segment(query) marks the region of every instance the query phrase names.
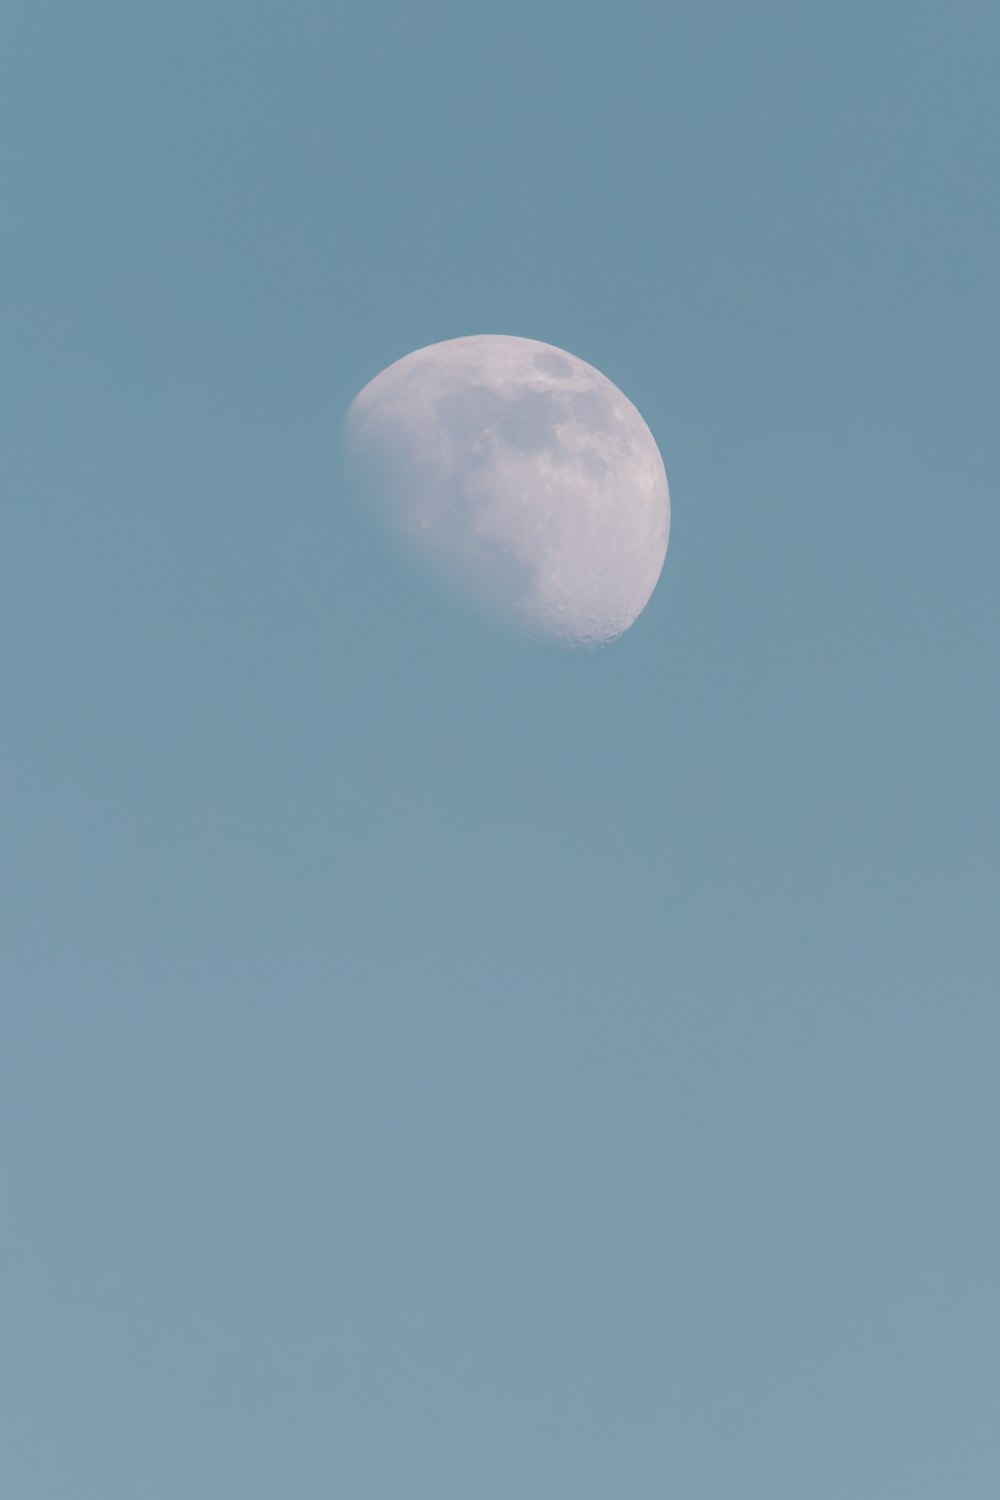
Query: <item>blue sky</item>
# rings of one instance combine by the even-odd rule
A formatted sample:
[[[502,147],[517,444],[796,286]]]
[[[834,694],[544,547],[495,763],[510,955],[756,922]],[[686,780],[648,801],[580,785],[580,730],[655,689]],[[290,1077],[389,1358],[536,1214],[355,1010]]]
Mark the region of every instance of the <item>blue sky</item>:
[[[0,1154],[5,1309],[0,1357],[0,1481],[19,1500],[285,1495],[460,1500],[702,1500],[992,1500],[1000,1467],[997,831],[998,525],[995,8],[984,4],[423,5],[8,3],[0,20],[2,740]],[[339,429],[348,401],[383,366],[422,344],[474,332],[511,332],[569,348],[621,385],[657,436],[672,484],[672,541],[660,587],[633,631],[607,652],[565,655],[503,639],[436,595],[387,552],[341,481]]]

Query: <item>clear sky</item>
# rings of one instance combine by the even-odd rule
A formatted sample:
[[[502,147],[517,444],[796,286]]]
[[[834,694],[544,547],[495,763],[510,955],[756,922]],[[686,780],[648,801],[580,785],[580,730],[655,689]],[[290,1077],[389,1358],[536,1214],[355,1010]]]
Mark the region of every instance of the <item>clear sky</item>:
[[[990,2],[666,3],[7,0],[0,13],[0,1001],[0,1492],[20,1500],[312,1500],[994,1500],[1000,1468],[1000,1124],[997,290],[997,7]],[[631,633],[603,653],[561,654],[503,638],[430,591],[385,550],[343,487],[338,432],[348,401],[380,368],[422,344],[478,331],[520,334],[569,348],[621,385],[657,436],[672,484],[673,534],[661,587]]]

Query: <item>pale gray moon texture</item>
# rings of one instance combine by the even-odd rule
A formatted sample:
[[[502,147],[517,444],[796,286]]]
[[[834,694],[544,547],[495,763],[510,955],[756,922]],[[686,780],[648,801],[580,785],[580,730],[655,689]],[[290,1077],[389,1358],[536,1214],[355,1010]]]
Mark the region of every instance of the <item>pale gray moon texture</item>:
[[[553,644],[597,646],[612,640],[629,628],[648,602],[662,569],[668,541],[670,506],[667,478],[658,448],[639,412],[610,380],[578,357],[536,340],[504,335],[479,335],[444,341],[410,353],[378,374],[351,402],[344,431],[348,475],[364,491],[388,529],[422,565],[474,605],[522,633]]]

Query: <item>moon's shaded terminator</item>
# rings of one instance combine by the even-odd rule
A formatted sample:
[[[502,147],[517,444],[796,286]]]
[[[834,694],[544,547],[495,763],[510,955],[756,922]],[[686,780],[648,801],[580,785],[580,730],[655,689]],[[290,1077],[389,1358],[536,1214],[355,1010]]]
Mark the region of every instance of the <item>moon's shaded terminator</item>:
[[[381,372],[353,400],[344,426],[349,472],[369,494],[383,520],[420,560],[465,596],[524,633],[553,643],[597,645],[616,638],[633,623],[652,593],[664,562],[669,530],[669,492],[657,445],[636,408],[605,376],[575,356],[536,341],[504,335],[482,335],[446,341],[416,351]]]

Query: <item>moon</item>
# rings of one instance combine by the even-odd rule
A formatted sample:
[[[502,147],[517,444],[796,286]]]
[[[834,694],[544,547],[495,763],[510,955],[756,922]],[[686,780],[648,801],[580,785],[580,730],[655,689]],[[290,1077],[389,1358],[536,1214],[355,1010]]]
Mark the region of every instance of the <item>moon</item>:
[[[350,403],[344,430],[348,475],[366,493],[382,522],[418,563],[470,603],[523,635],[555,645],[600,646],[622,635],[644,609],[660,576],[669,539],[670,497],[663,461],[646,423],[626,396],[598,370],[565,350],[532,339],[503,335],[478,335],[442,341],[408,354],[378,374]]]

